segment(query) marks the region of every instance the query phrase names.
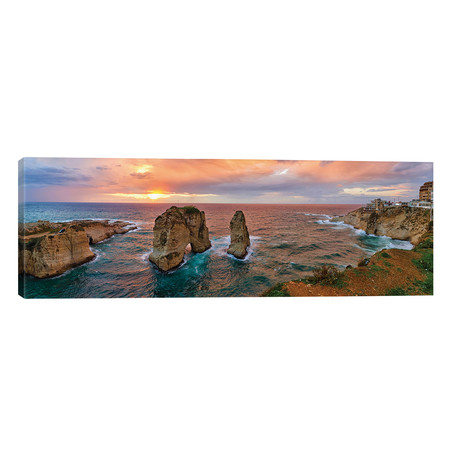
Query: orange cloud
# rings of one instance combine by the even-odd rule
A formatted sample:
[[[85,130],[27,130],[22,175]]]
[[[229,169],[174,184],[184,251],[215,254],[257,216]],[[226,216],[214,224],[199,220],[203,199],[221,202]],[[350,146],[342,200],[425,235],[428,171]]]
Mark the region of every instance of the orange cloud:
[[[162,201],[259,202],[285,202],[289,200],[312,202],[337,202],[335,198],[344,200],[348,197],[374,196],[374,193],[395,195],[395,190],[414,198],[420,184],[432,178],[432,163],[317,161],[258,160],[140,159],[55,158],[37,158],[27,160],[26,185],[30,183],[29,194],[33,201],[54,201],[58,196],[61,201]]]

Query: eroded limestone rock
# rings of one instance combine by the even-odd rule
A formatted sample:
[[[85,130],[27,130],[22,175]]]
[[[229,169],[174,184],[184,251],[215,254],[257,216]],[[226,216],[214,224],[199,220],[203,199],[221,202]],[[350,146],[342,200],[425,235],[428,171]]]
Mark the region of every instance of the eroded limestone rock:
[[[206,224],[205,213],[192,206],[188,206],[181,208],[173,206],[156,218],[153,233],[153,250],[149,257],[150,261],[163,271],[168,271],[177,267],[182,263],[187,246],[190,244],[192,253],[200,253],[205,251],[211,247],[211,243],[209,239],[209,232]]]
[[[235,258],[243,259],[247,254],[247,249],[250,245],[250,241],[249,234],[246,224],[245,217],[242,211],[236,211],[230,223],[231,239],[231,243],[226,253],[232,254]]]
[[[119,221],[114,222],[87,220],[77,220],[70,222],[58,222],[40,221],[29,223],[19,224],[18,233],[19,255],[19,274],[26,274],[41,278],[45,278],[59,275],[70,269],[93,259],[96,255],[90,250],[90,245],[106,239],[116,234],[125,233],[136,228],[136,226],[127,222]]]
[[[345,223],[351,225],[356,228],[364,230],[368,234],[374,234],[380,236],[384,235],[395,239],[406,240],[410,241],[414,245],[418,244],[423,235],[428,231],[430,222],[430,209],[414,208],[401,206],[399,207],[391,207],[379,212],[368,212],[364,208],[360,208],[345,215],[341,220]]]
[[[90,250],[88,238],[84,229],[76,226],[69,226],[63,233],[39,235],[38,237],[32,237],[25,239],[19,239],[19,273],[25,273],[40,278],[44,278],[58,275],[73,267],[80,265],[93,259],[96,255]]]

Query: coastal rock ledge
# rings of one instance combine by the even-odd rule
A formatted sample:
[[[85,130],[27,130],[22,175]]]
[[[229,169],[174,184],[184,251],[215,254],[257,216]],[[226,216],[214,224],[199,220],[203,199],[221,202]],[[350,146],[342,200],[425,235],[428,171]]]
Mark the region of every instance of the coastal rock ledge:
[[[76,220],[71,222],[59,222],[39,221],[31,223],[19,224],[18,235],[18,268],[19,274],[25,274],[40,278],[46,278],[59,275],[72,268],[92,260],[96,255],[90,250],[90,244],[95,244],[116,234],[121,234],[136,229],[135,225],[123,221],[109,222],[110,221]]]
[[[387,236],[396,239],[409,241],[414,245],[418,244],[424,234],[429,231],[431,218],[429,209],[414,208],[401,206],[389,208],[379,212],[369,212],[364,208],[360,208],[347,214],[344,217],[337,219],[358,229],[364,230],[368,234],[372,234],[380,236]]]
[[[182,263],[188,245],[190,244],[191,251],[195,253],[202,253],[211,247],[208,229],[206,225],[205,213],[192,206],[187,206],[180,208],[173,206],[155,219],[155,224],[153,230],[153,250],[148,259],[153,263],[161,270],[166,272],[178,267]]]
[[[248,253],[247,249],[250,245],[250,241],[249,234],[246,223],[244,213],[241,211],[236,211],[230,223],[231,239],[231,243],[227,251],[230,254],[239,259],[244,259]]]

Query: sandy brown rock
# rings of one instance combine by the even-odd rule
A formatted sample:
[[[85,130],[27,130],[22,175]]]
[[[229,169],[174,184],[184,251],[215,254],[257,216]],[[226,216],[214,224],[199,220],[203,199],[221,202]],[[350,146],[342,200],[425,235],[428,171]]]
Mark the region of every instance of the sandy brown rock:
[[[96,255],[90,250],[88,238],[85,231],[81,228],[70,226],[64,233],[56,234],[46,234],[35,238],[19,239],[19,273],[25,273],[40,278],[52,277],[63,273],[73,267],[80,265],[93,259]]]
[[[180,208],[173,206],[156,218],[154,227],[153,250],[149,257],[150,261],[163,271],[168,271],[177,267],[182,263],[187,246],[190,244],[192,252],[199,253],[203,252],[211,247],[211,243],[209,239],[209,232],[206,224],[205,213],[194,207],[186,207]]]
[[[102,241],[116,234],[125,233],[136,228],[133,224],[121,221],[116,222],[87,220],[77,220],[70,222],[58,222],[40,221],[29,223],[19,224],[18,230],[19,256],[19,274],[26,274],[41,278],[52,277],[63,273],[69,269],[87,262],[95,257],[89,245]]]
[[[236,211],[230,223],[231,238],[231,242],[227,252],[237,258],[242,259],[246,256],[248,252],[247,249],[250,245],[250,241],[249,234],[246,224],[244,213],[241,211]]]
[[[102,221],[86,220],[81,221],[76,221],[75,223],[83,227],[88,237],[90,244],[95,244],[100,242],[111,237],[116,234],[123,234],[135,229],[136,226],[127,222],[122,221],[110,222],[107,220]]]
[[[410,241],[414,245],[418,243],[423,235],[429,230],[430,216],[430,211],[427,209],[404,207],[392,207],[379,212],[366,212],[363,207],[349,213],[342,218],[344,223],[351,225],[356,228],[366,231],[366,233],[381,236],[387,236],[395,239],[406,240]]]

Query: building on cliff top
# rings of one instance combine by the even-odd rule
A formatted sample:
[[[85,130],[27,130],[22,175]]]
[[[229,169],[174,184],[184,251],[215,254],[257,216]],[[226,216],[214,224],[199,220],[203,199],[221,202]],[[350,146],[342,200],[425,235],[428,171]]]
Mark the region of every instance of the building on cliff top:
[[[433,203],[432,201],[422,200],[411,200],[413,201],[409,202],[409,207],[413,207],[430,209],[433,207]]]
[[[433,181],[428,181],[421,186],[419,190],[419,199],[414,199],[409,203],[409,207],[413,207],[431,209],[433,208]]]
[[[421,208],[432,209],[433,207],[433,181],[429,181],[424,183],[420,188],[419,193],[419,199],[414,199],[409,202],[397,201],[392,202],[383,200],[379,198],[373,200],[369,203],[365,205],[364,210],[366,212],[380,212],[387,208],[399,206],[404,206]]]
[[[387,207],[391,206],[393,204],[389,201],[385,201],[379,198],[373,200],[365,206],[365,211],[372,212],[379,212],[386,208]]]
[[[419,194],[419,200],[422,201],[432,201],[433,197],[433,181],[428,181],[430,182],[426,182],[420,187]]]

